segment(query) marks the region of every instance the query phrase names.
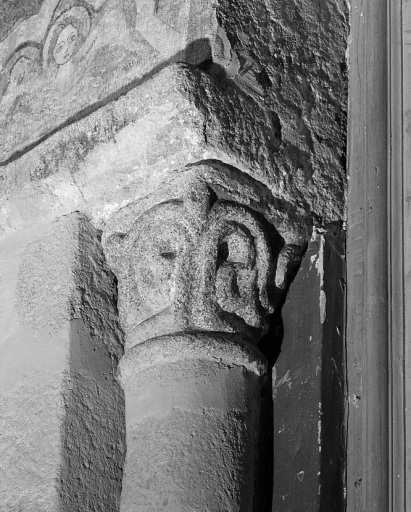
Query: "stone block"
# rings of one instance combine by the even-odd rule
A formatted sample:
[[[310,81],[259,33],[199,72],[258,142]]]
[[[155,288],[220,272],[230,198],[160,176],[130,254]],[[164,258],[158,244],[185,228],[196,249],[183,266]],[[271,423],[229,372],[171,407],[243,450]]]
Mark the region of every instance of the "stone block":
[[[34,230],[19,232],[2,240],[0,250],[1,301],[0,324],[0,416],[1,420],[0,467],[1,511],[41,512],[105,510],[116,511],[119,500],[125,444],[124,435],[124,400],[122,391],[115,379],[117,362],[122,352],[122,333],[118,324],[115,303],[116,291],[114,278],[105,263],[99,242],[99,234],[82,215],[74,214],[51,224],[39,226]]]

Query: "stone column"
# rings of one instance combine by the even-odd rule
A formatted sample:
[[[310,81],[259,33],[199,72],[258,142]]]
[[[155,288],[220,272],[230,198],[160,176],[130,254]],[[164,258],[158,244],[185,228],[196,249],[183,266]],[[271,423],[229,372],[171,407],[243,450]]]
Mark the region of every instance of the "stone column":
[[[207,510],[252,511],[254,496],[254,474],[257,456],[259,399],[262,375],[267,368],[261,354],[238,338],[210,333],[179,333],[150,339],[130,350],[122,362],[121,380],[126,396],[127,453],[120,511],[176,511]]]
[[[136,511],[146,512],[166,510],[170,512],[212,511],[249,512],[255,510],[255,484],[258,474],[259,405],[267,362],[255,344],[266,329],[266,315],[273,311],[271,303],[275,293],[267,285],[273,282],[273,257],[262,216],[245,206],[222,198],[203,180],[197,177],[189,182],[181,197],[165,201],[139,216],[126,232],[119,230],[106,236],[107,251],[119,280],[119,311],[126,337],[125,355],[120,363],[120,379],[125,391],[127,451],[120,512]]]

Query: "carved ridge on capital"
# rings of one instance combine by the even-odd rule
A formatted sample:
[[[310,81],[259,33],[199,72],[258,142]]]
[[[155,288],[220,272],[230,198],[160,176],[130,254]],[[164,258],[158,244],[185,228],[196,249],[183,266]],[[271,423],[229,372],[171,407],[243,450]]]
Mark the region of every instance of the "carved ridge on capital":
[[[244,341],[240,336],[234,334],[199,332],[195,333],[179,333],[160,336],[135,346],[124,355],[119,366],[118,378],[125,389],[141,373],[154,366],[165,364],[176,363],[181,361],[198,360],[216,362],[226,365],[242,367],[259,376],[265,375],[268,368],[267,360],[257,347]]]

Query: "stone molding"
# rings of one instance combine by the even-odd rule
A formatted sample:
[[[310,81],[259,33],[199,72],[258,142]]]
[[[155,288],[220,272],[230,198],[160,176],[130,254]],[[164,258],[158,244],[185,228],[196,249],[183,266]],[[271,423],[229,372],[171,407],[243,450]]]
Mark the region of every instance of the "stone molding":
[[[350,79],[349,143],[348,164],[350,175],[348,190],[347,274],[347,375],[348,417],[347,448],[347,509],[356,512],[366,509],[378,512],[402,512],[410,510],[411,497],[409,440],[410,436],[410,317],[410,215],[409,200],[411,187],[410,172],[409,115],[411,107],[410,88],[411,81],[409,57],[411,14],[409,2],[401,1],[374,1],[353,4]],[[377,126],[377,130],[369,130],[369,126]],[[363,83],[369,84],[365,93]]]
[[[265,375],[267,371],[267,360],[256,347],[246,342],[236,335],[213,333],[208,332],[198,333],[178,333],[171,335],[161,336],[147,341],[134,347],[127,352],[122,359],[119,368],[118,376],[123,386],[127,387],[127,383],[135,378],[137,374],[153,366],[157,365],[199,360],[222,363],[222,365],[242,367],[259,376]]]

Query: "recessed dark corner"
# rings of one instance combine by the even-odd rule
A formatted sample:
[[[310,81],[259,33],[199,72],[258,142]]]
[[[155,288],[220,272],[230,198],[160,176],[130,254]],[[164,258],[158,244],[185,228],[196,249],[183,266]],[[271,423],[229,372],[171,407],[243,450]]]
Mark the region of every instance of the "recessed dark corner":
[[[341,167],[345,170],[347,170],[347,157],[346,152],[343,152],[340,157],[340,161]]]
[[[273,134],[275,138],[280,140],[281,142],[282,136],[282,128],[281,121],[278,115],[275,111],[271,111],[271,117],[273,132]]]
[[[270,370],[272,369],[280,354],[284,335],[284,327],[281,312],[283,306],[285,302],[285,296],[277,306],[273,314],[270,315],[267,333],[259,340],[258,345],[259,350],[264,354],[267,359]]]
[[[273,284],[270,291],[269,289],[269,296],[276,305],[274,312],[269,316],[267,332],[261,338],[258,343],[259,350],[264,354],[267,359],[270,371],[271,371],[281,352],[281,347],[283,342],[284,332],[284,328],[282,316],[282,309],[286,299],[287,292],[276,289],[274,291],[275,286]]]
[[[207,185],[207,186],[209,193],[209,207],[212,208],[212,207],[218,200],[218,195],[210,185]]]
[[[325,228],[327,234],[334,237],[341,236],[345,237],[344,221],[340,220],[336,220],[326,225]]]
[[[217,259],[217,268],[221,266],[221,264],[225,262],[229,256],[229,250],[228,245],[226,241],[224,241],[219,244],[218,248]]]
[[[348,68],[347,61],[345,60],[340,63],[340,72],[343,77],[347,77],[348,75]]]
[[[260,84],[264,90],[266,90],[272,87],[272,81],[266,69],[262,69],[262,71],[256,74],[257,78],[257,79]]]
[[[273,367],[280,354],[284,335],[284,327],[282,317],[282,309],[286,301],[289,289],[296,276],[301,265],[302,260],[309,244],[307,242],[302,248],[298,247],[290,248],[292,256],[289,260],[286,273],[286,287],[283,289],[278,289],[273,283],[269,286],[268,293],[271,302],[275,304],[275,311],[269,318],[268,329],[266,334],[259,341],[258,346],[261,351],[267,358],[270,369]]]
[[[199,64],[197,66],[199,69],[205,72],[212,77],[218,81],[221,88],[225,90],[230,86],[234,86],[234,82],[228,79],[227,74],[225,68],[210,58],[203,61]]]

